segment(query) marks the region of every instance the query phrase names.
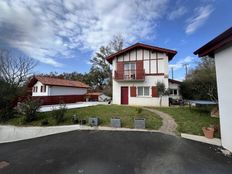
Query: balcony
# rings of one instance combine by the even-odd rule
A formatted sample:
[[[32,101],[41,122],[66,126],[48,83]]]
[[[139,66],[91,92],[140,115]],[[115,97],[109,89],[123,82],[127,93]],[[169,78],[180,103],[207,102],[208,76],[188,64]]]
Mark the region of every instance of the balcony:
[[[145,79],[145,71],[143,70],[138,70],[134,71],[128,70],[130,71],[126,70],[128,71],[124,70],[126,71],[114,71],[114,79],[117,81],[144,81]]]

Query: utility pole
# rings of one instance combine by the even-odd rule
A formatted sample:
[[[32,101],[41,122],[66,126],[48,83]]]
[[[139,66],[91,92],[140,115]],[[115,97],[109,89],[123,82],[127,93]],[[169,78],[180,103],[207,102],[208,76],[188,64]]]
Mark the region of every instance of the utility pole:
[[[174,74],[173,71],[173,67],[171,67],[172,81],[173,79]]]
[[[188,71],[188,65],[190,64],[186,63],[183,63],[183,67],[185,68],[185,79],[187,77]]]

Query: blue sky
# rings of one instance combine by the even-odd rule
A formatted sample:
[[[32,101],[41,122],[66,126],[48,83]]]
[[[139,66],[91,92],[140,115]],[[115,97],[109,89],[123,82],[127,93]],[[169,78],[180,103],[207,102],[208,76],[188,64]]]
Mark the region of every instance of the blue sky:
[[[90,66],[89,59],[93,56],[95,51],[102,45],[106,45],[111,40],[114,35],[121,34],[125,42],[125,47],[135,43],[140,42],[153,45],[177,50],[179,52],[170,63],[170,67],[174,67],[174,78],[180,80],[184,78],[184,72],[183,63],[189,64],[189,68],[194,67],[199,59],[192,54],[195,50],[228,28],[232,26],[232,0],[172,0],[125,0],[121,1],[115,0],[42,0],[35,1],[25,0],[0,0],[0,47],[16,50],[38,61],[38,65],[35,69],[35,73],[47,73],[52,71],[60,72],[58,73],[76,71],[81,73],[89,71]]]

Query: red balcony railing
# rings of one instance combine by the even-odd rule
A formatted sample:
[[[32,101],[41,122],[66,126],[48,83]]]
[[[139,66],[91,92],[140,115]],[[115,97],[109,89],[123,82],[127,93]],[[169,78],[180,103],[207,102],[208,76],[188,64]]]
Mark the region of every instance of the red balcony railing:
[[[145,71],[143,70],[125,70],[123,71],[115,71],[114,74],[114,79],[118,81],[144,81],[145,79]]]

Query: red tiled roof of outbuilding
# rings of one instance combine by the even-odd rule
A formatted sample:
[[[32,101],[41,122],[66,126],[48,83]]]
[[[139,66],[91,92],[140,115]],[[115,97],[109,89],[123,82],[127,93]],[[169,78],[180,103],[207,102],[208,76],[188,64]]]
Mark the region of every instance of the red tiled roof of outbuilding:
[[[56,86],[72,87],[79,88],[86,88],[90,87],[86,84],[79,81],[69,80],[62,79],[49,77],[40,76],[37,76],[33,77],[28,85],[28,87],[32,87],[37,81],[39,81],[43,84],[45,85]]]

